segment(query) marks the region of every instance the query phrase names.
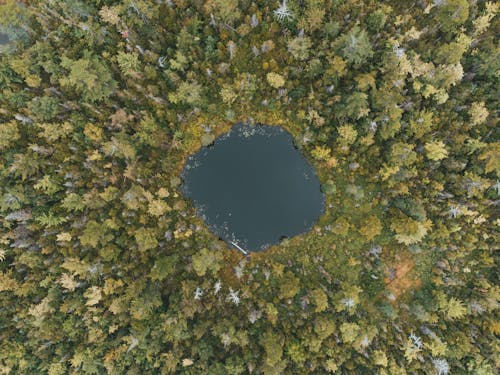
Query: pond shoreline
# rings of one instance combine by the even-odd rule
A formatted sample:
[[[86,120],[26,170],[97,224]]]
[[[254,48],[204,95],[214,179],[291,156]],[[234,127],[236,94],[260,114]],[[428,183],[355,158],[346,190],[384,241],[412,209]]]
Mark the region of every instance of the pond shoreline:
[[[181,175],[182,184],[181,189],[183,196],[193,201],[198,216],[202,218],[212,233],[243,253],[261,251],[273,245],[279,244],[282,238],[291,238],[311,230],[325,211],[325,196],[321,188],[318,175],[307,159],[297,147],[291,134],[282,127],[273,125],[240,123],[231,127],[230,131],[222,134],[209,144],[188,157]],[[225,201],[232,200],[232,205]]]

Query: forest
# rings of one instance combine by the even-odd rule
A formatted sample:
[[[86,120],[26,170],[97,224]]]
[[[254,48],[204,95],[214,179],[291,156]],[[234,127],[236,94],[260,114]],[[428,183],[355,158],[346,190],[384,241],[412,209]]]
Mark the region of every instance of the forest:
[[[500,367],[499,261],[500,145],[498,126],[500,59],[498,2],[479,0],[156,0],[0,0],[0,32],[10,40],[0,48],[0,374],[200,374],[219,375],[264,374],[495,375]],[[247,257],[213,235],[180,190],[180,173],[188,157],[239,122],[271,124],[284,127],[316,170],[326,199],[325,210],[312,230]]]

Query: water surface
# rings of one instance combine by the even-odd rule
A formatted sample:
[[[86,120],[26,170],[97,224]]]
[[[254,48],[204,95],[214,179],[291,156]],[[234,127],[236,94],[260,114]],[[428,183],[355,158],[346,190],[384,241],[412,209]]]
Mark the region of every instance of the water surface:
[[[322,213],[324,205],[324,198],[320,188],[320,183],[312,167],[294,146],[291,135],[281,127],[274,126],[238,124],[234,126],[230,132],[220,137],[210,147],[205,147],[189,158],[182,175],[183,180],[182,189],[185,196],[193,200],[198,213],[204,220],[213,233],[232,245],[236,245],[247,251],[257,251],[279,242],[282,238],[291,237],[310,230]]]
[[[3,33],[0,32],[0,45],[8,44],[9,42],[9,36],[8,38],[7,34]]]

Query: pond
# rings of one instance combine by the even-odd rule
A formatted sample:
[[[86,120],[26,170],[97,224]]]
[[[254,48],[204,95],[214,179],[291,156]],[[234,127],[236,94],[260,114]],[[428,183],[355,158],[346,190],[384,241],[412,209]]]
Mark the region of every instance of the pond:
[[[9,38],[7,34],[3,33],[0,32],[0,45],[8,44],[9,42]]]
[[[324,208],[324,198],[317,175],[310,164],[294,145],[291,134],[279,126],[237,124],[227,133],[216,139],[212,145],[202,148],[188,159],[182,174],[183,182],[181,188],[184,196],[192,200],[198,215],[202,218],[213,233],[233,247],[243,252],[262,250],[287,238],[309,231],[313,227]]]

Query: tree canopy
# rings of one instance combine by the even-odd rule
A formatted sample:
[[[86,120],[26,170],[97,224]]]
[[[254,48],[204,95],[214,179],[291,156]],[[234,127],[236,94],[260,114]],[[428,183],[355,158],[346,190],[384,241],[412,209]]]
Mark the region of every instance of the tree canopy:
[[[498,137],[499,5],[494,1],[433,0],[363,1],[359,0],[253,1],[213,0],[202,2],[183,0],[157,1],[7,0],[0,3],[0,29],[15,37],[0,54],[0,372],[7,374],[371,374],[495,374],[500,365],[498,353],[499,317],[498,255],[500,146]],[[283,126],[293,135],[296,145],[316,167],[328,207],[313,230],[247,257],[216,239],[180,191],[180,172],[188,156],[241,121]]]

